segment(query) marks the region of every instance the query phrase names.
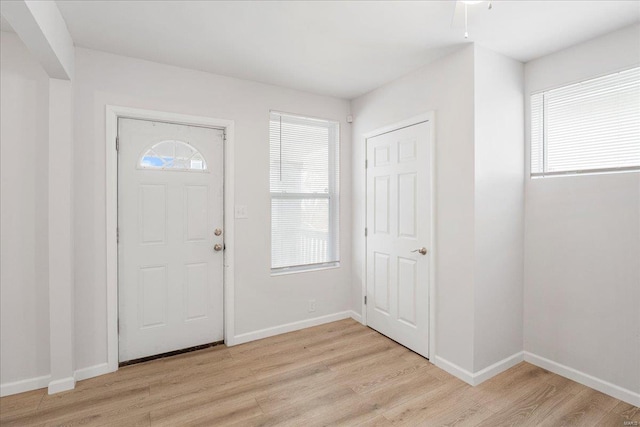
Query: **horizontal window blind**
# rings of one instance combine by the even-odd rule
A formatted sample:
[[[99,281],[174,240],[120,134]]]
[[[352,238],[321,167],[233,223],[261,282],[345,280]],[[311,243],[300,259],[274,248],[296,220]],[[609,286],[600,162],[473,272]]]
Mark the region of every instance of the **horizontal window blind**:
[[[535,94],[531,96],[531,175],[535,176],[640,170],[640,67]]]
[[[294,268],[315,267],[339,262],[339,128],[337,122],[314,119],[280,113],[272,112],[270,116],[270,181],[271,203],[271,266],[273,270],[282,270]]]

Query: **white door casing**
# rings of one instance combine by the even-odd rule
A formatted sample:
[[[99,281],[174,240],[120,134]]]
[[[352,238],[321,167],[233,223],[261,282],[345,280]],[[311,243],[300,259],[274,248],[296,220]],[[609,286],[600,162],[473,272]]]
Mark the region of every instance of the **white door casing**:
[[[367,171],[366,175],[367,195],[366,282],[366,319],[368,325],[401,344],[424,356],[429,358],[429,302],[430,272],[432,256],[432,216],[431,124],[427,121],[375,136],[367,139]],[[418,251],[424,247],[427,251],[424,256]]]
[[[214,244],[223,245],[224,234],[215,236],[215,228],[223,229],[223,197],[224,133],[221,129],[121,118],[118,122],[119,149],[118,157],[118,292],[119,326],[119,358],[120,362],[223,340],[223,251],[213,251]],[[191,148],[202,155],[207,170],[152,169],[141,167],[140,160],[152,146],[163,141],[180,141],[178,150]],[[199,168],[202,163],[196,161],[194,166]]]

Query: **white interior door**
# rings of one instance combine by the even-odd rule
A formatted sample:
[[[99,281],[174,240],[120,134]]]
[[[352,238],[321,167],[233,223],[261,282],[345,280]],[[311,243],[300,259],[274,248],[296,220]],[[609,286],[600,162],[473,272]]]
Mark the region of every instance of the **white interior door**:
[[[367,139],[367,306],[367,324],[392,339],[428,358],[429,344],[428,334],[429,328],[429,273],[431,254],[431,172],[430,122],[425,122]]]
[[[118,119],[119,152],[118,156],[118,263],[119,343],[119,362],[126,361],[223,340],[223,130],[131,119]]]

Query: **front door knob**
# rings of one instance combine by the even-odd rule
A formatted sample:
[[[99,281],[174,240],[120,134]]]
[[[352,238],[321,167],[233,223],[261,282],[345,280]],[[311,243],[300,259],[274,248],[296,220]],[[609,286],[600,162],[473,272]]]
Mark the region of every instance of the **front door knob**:
[[[221,244],[215,244],[214,246],[214,250],[217,251],[221,251],[223,247]]]
[[[427,249],[424,247],[410,251],[413,252],[418,252],[422,255],[426,255],[427,253]]]

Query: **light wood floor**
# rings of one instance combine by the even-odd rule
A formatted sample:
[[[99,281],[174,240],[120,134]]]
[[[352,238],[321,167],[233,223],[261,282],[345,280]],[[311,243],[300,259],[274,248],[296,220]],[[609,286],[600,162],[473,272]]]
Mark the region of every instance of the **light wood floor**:
[[[103,425],[118,426],[141,425],[223,425],[256,426],[281,425],[306,426],[335,424],[377,426],[398,425],[499,426],[503,425],[588,426],[597,425],[622,427],[625,421],[640,422],[640,409],[524,362],[475,388],[451,376],[405,348],[352,320],[345,320],[229,348],[221,346],[169,358],[121,368],[118,372],[79,382],[75,390],[50,396],[43,389],[0,399],[0,422],[1,426],[60,425]]]

